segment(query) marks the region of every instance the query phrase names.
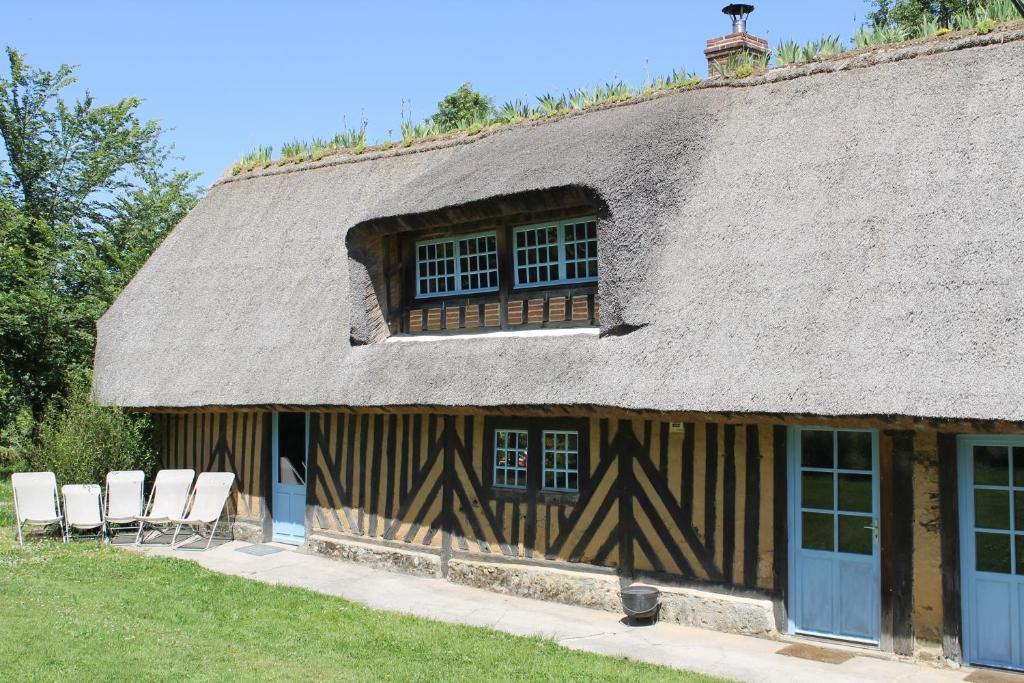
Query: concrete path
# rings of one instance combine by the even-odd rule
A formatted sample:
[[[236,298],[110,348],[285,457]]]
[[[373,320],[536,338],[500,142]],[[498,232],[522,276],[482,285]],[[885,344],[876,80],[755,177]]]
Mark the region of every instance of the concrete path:
[[[302,552],[284,545],[270,544],[283,552],[259,557],[238,551],[248,543],[230,542],[205,552],[154,547],[145,553],[191,559],[211,570],[270,583],[297,586],[359,602],[373,608],[413,614],[442,621],[483,626],[515,634],[546,636],[569,648],[645,661],[744,681],[802,683],[869,681],[963,681],[972,669],[950,670],[892,660],[851,648],[846,651],[856,655],[837,665],[776,654],[790,643],[726,634],[665,623],[636,627],[626,626],[612,613],[498,594],[434,579],[399,574]],[[987,679],[995,673],[980,672],[971,678]],[[1011,680],[1010,675],[994,674],[998,679]]]

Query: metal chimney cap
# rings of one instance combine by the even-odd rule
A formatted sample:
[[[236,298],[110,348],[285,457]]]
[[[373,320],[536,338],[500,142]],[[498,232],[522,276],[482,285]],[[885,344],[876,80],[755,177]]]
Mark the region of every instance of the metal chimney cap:
[[[735,19],[745,19],[754,9],[754,5],[744,4],[730,4],[722,9],[723,13]]]
[[[732,18],[733,22],[733,34],[746,33],[746,18],[754,9],[754,5],[744,4],[730,4],[723,8],[722,12]]]

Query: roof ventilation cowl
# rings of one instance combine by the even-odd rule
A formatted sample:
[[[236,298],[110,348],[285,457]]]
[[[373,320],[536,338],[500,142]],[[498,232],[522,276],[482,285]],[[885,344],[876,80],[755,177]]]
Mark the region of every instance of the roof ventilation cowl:
[[[723,8],[722,12],[732,18],[733,24],[733,28],[732,32],[735,34],[742,33],[746,33],[746,20],[749,15],[754,9],[754,5],[744,4],[730,4]]]

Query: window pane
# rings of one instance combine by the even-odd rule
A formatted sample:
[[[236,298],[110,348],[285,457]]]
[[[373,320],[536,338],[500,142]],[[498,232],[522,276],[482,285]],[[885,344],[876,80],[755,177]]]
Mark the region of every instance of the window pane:
[[[578,491],[578,434],[574,432],[552,431],[544,431],[542,437],[543,451],[543,474],[542,481],[545,488],[568,491]]]
[[[596,221],[586,221],[563,225],[563,235],[565,247],[566,273],[566,280],[582,280],[591,279],[590,272],[596,277],[598,258],[596,227]]]
[[[832,551],[834,538],[833,515],[820,513],[804,512],[802,516],[802,548]]]
[[[492,233],[464,238],[458,241],[460,254],[459,263],[459,271],[462,276],[462,283],[461,292],[468,293],[489,289],[491,281],[497,282],[497,256],[496,237]]]
[[[974,446],[974,468],[975,484],[1008,485],[1009,481],[1009,449],[1005,446]]]
[[[839,474],[838,479],[838,487],[839,509],[845,511],[870,513],[873,509],[872,482],[872,475]]]
[[[870,432],[847,432],[841,431],[837,433],[838,449],[838,468],[843,469],[872,470],[872,436]]]
[[[805,508],[813,508],[829,510],[833,509],[833,474],[829,473],[803,471],[801,475],[802,486],[801,491],[801,506]]]
[[[1015,529],[1019,531],[1024,531],[1024,491],[1018,490],[1013,493],[1014,517],[1015,520],[1014,525]]]
[[[975,489],[975,526],[980,528],[997,529],[1010,529],[1010,494],[1008,490],[993,490]]]
[[[1024,536],[1020,535],[1015,535],[1016,553],[1016,574],[1024,574]]]
[[[833,432],[820,430],[806,430],[801,432],[801,461],[803,467],[834,468],[833,449]]]
[[[1011,566],[1010,548],[1011,538],[1010,534],[998,534],[979,532],[976,535],[976,569],[980,571],[1011,574]]]
[[[527,484],[528,444],[527,432],[520,430],[495,430],[494,467],[494,485],[525,488]]]
[[[278,483],[290,485],[304,485],[306,477],[306,416],[302,413],[281,413],[278,417]]]
[[[868,517],[845,515],[839,515],[839,551],[842,552],[871,555],[873,551],[873,530],[871,526],[872,519]]]
[[[1024,486],[1024,448],[1020,447],[1015,447],[1012,452],[1013,456],[1014,486]]]
[[[517,229],[515,241],[515,259],[517,279],[516,285],[529,285],[558,280],[558,265],[557,230],[555,226],[543,226],[538,228]],[[523,268],[524,265],[540,267]]]
[[[415,268],[418,296],[429,295],[468,293],[496,288],[497,279],[497,260],[496,237],[493,233],[447,239],[424,244],[418,244],[416,249],[417,261]]]

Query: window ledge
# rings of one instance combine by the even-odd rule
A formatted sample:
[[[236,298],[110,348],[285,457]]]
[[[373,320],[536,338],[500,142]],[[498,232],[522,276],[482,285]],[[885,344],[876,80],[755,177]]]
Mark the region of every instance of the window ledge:
[[[440,341],[460,341],[503,338],[552,337],[571,336],[581,336],[598,337],[600,333],[600,327],[578,327],[576,328],[525,330],[513,331],[506,330],[489,332],[436,335],[399,335],[388,337],[384,343],[410,343]]]

